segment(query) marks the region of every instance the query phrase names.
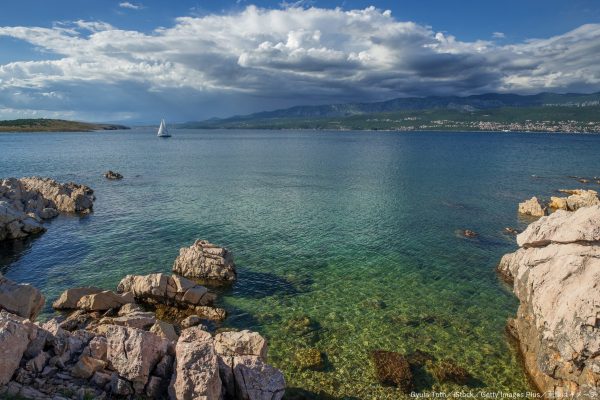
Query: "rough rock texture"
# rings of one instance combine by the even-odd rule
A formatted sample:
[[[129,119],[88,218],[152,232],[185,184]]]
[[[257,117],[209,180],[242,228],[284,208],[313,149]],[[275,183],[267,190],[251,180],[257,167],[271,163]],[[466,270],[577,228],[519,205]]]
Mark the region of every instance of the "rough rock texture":
[[[146,275],[128,275],[121,280],[117,288],[117,292],[131,292],[138,300],[155,302],[165,304],[182,304],[196,306],[212,304],[216,296],[210,292],[203,286],[199,285],[188,279],[176,275],[170,276],[160,273]]]
[[[45,178],[32,177],[19,179],[13,178],[4,179],[0,181],[0,240],[24,238],[29,235],[45,231],[42,220],[56,217],[60,212],[81,213],[87,213],[92,210],[94,198],[93,192],[89,187],[73,183],[61,184],[51,179]]]
[[[104,330],[107,341],[107,359],[110,366],[122,377],[132,382],[135,393],[140,394],[142,393],[152,370],[167,352],[168,344],[167,340],[152,333],[133,328],[111,325],[107,325]]]
[[[15,318],[11,318],[9,314],[4,311],[0,312],[0,385],[4,385],[8,383],[12,376],[19,366],[20,361],[29,344],[29,340],[30,328]]]
[[[497,270],[507,279],[514,282],[513,289],[520,301],[517,317],[509,322],[509,331],[518,338],[528,372],[542,392],[549,392],[555,396],[563,396],[567,393],[574,394],[582,398],[595,398],[600,391],[600,284],[600,206],[579,208],[576,212],[558,211],[531,224],[517,239],[520,249],[503,257]]]
[[[60,296],[52,305],[53,308],[58,310],[67,309],[76,309],[79,301],[82,297],[87,295],[100,293],[103,290],[98,288],[92,287],[81,287],[77,288],[73,288],[65,290]]]
[[[518,210],[519,214],[528,215],[536,217],[540,217],[546,215],[546,208],[542,206],[540,202],[536,197],[532,197],[532,198],[521,203],[519,203]]]
[[[556,209],[561,209],[569,211],[577,211],[579,208],[592,206],[600,204],[600,200],[596,191],[592,190],[583,190],[579,189],[571,190],[563,190],[565,189],[559,191],[570,195],[567,197],[552,197],[549,207]]]
[[[176,259],[173,266],[173,272],[182,276],[210,281],[223,281],[227,282],[236,280],[236,272],[235,267],[231,253],[225,248],[220,247],[203,240],[197,240],[192,246],[180,249],[180,254]]]
[[[266,361],[266,358],[268,349],[266,340],[258,333],[247,330],[241,331],[228,331],[216,334],[214,339],[215,341],[215,349],[218,354],[225,356],[231,356],[248,355],[257,356]]]
[[[77,303],[77,308],[90,311],[99,311],[122,307],[125,304],[134,302],[134,297],[132,293],[128,292],[120,294],[110,291],[102,291],[98,293],[82,296]]]
[[[45,301],[44,297],[38,289],[28,284],[18,284],[12,281],[0,274],[0,310],[4,309],[12,313],[31,320],[35,320]]]
[[[236,397],[242,400],[279,400],[283,397],[285,389],[285,380],[281,372],[275,368],[263,362],[260,358],[252,356],[236,356],[233,360],[233,371],[235,379]]]
[[[210,333],[204,331],[197,327],[193,327],[183,331],[176,346],[176,359],[175,370],[169,388],[169,395],[171,399],[186,400],[200,399],[213,400],[219,400],[221,393],[221,380],[219,376],[218,360]]]

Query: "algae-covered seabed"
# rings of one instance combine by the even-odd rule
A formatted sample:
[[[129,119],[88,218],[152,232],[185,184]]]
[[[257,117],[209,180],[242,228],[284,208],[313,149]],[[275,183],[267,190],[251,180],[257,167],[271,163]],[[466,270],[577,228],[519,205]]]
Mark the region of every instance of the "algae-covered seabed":
[[[516,249],[514,238],[503,234],[504,226],[525,227],[516,214],[516,203],[533,195],[550,196],[556,189],[582,186],[567,175],[598,176],[600,136],[519,134],[225,131],[176,131],[169,141],[158,141],[151,130],[112,133],[0,135],[0,170],[3,176],[41,175],[84,183],[96,189],[95,213],[83,218],[62,216],[50,223],[48,232],[34,240],[0,246],[0,270],[13,280],[32,283],[46,293],[48,306],[66,288],[88,284],[112,289],[126,273],[168,272],[179,249],[200,237],[228,247],[235,255],[240,278],[232,288],[223,290],[219,302],[230,311],[226,326],[258,330],[270,340],[269,361],[284,371],[290,398],[401,398],[399,390],[378,384],[369,352],[378,349],[409,353],[418,349],[441,359],[452,358],[474,376],[469,385],[439,384],[426,372],[418,373],[415,391],[498,390],[521,392],[532,389],[504,332],[505,320],[516,312],[517,301],[493,271],[502,254]],[[299,370],[294,353],[309,346],[327,355],[323,371]],[[125,175],[123,181],[107,181],[101,174],[109,168]],[[468,228],[480,233],[477,239],[465,239],[456,231]]]

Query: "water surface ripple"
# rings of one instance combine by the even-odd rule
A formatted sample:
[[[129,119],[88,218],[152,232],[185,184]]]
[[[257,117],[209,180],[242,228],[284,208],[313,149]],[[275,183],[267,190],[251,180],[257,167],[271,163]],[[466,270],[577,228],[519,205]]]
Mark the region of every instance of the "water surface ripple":
[[[495,275],[494,268],[502,254],[515,249],[514,239],[501,233],[505,226],[523,227],[526,222],[517,218],[516,203],[535,194],[548,197],[557,189],[583,186],[568,175],[600,176],[600,137],[580,135],[465,133],[425,133],[269,131],[174,131],[174,137],[160,141],[151,130],[139,129],[125,132],[0,134],[0,177],[38,175],[85,183],[96,190],[95,212],[87,217],[61,216],[51,222],[47,233],[33,240],[0,245],[0,270],[13,280],[31,283],[43,290],[50,304],[64,288],[91,284],[113,289],[123,275],[168,272],[179,248],[203,237],[233,250],[239,269],[239,281],[219,301],[230,313],[227,325],[258,330],[270,341],[270,362],[283,369],[289,385],[301,397],[311,393],[343,398],[399,398],[399,391],[377,383],[369,355],[370,350],[383,349],[408,353],[419,348],[439,358],[452,358],[474,374],[471,386],[494,390],[524,391],[530,388],[514,353],[504,337],[505,320],[516,312],[517,301]],[[314,346],[328,356],[325,371],[298,370],[294,360],[296,350]],[[419,380],[417,390],[457,390],[452,384],[439,385],[425,375]],[[101,174],[110,168],[126,176],[122,181],[106,181]],[[456,231],[467,228],[481,234],[472,241],[459,236]]]

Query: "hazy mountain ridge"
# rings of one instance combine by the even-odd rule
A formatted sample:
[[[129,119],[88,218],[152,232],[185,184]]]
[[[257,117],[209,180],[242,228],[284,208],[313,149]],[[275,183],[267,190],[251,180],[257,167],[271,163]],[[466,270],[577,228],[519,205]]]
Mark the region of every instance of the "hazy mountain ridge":
[[[355,103],[307,106],[299,106],[271,111],[267,111],[221,119],[215,118],[203,121],[180,124],[179,127],[188,128],[217,127],[252,121],[276,119],[315,118],[339,118],[362,115],[408,111],[439,110],[454,110],[468,112],[502,108],[555,107],[584,107],[600,105],[600,93],[585,94],[571,93],[561,94],[545,92],[533,95],[525,95],[492,93],[462,97],[458,96],[439,96],[398,98],[380,102],[366,103]]]

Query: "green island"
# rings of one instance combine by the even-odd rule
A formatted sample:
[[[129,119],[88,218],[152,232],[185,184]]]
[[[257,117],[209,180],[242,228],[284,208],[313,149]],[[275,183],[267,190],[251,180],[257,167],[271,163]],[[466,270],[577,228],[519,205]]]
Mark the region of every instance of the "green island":
[[[102,130],[114,130],[129,129],[129,127],[115,124],[107,124],[91,123],[58,119],[49,119],[41,118],[39,119],[27,119],[5,120],[0,121],[0,132],[88,132]]]

